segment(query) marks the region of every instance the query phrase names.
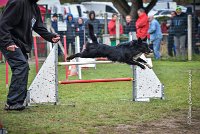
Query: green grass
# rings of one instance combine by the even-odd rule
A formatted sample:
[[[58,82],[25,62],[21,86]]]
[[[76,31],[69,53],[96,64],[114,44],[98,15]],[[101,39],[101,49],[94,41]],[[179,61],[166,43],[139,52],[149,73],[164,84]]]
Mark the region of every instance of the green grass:
[[[68,85],[59,85],[59,96],[60,104],[56,106],[48,105],[44,105],[36,107],[32,107],[22,112],[7,112],[2,110],[6,99],[7,90],[5,88],[5,64],[0,64],[0,114],[0,118],[10,134],[21,134],[26,133],[31,134],[40,133],[56,133],[60,134],[65,133],[98,133],[100,127],[115,127],[120,124],[130,125],[155,120],[179,113],[182,110],[186,110],[188,107],[188,71],[192,69],[192,90],[193,108],[200,108],[200,62],[196,61],[188,62],[160,61],[154,61],[154,70],[161,81],[165,86],[165,100],[152,100],[148,103],[132,102],[132,82],[101,83]],[[83,78],[86,79],[111,78],[120,77],[132,77],[132,72],[130,66],[123,64],[109,64],[107,65],[97,65],[97,69],[88,69],[83,71]],[[64,67],[59,67],[59,80],[64,80],[65,76]],[[34,67],[32,64],[29,77],[29,85],[34,78],[35,74]],[[69,79],[77,79],[77,77],[72,77]]]

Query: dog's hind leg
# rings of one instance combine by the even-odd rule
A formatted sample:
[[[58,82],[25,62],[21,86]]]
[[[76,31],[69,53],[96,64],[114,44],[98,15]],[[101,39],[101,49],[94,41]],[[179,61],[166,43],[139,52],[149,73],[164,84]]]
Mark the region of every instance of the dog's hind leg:
[[[72,55],[68,57],[67,56],[67,61],[71,60],[77,57],[81,57],[83,55],[81,53],[77,53],[73,55]]]

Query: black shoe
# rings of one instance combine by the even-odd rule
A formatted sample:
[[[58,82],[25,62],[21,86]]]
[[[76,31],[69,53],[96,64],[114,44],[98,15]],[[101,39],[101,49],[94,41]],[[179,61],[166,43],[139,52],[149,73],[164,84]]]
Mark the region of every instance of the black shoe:
[[[19,104],[11,105],[6,104],[4,110],[8,110],[6,111],[12,110],[21,111],[25,109],[25,106]]]

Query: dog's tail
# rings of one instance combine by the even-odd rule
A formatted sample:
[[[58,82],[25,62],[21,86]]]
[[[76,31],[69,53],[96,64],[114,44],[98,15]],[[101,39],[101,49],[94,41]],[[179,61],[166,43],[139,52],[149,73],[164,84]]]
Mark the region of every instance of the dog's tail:
[[[94,33],[94,30],[93,25],[89,24],[88,23],[89,33],[90,37],[93,43],[98,43],[97,38]]]

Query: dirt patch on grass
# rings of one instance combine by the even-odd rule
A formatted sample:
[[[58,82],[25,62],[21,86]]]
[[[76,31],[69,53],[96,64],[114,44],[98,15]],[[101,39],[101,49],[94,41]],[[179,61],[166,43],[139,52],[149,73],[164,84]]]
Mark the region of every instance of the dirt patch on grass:
[[[193,109],[192,114],[192,123],[189,125],[187,122],[187,116],[188,112],[186,111],[180,111],[176,114],[172,116],[167,117],[160,120],[153,121],[144,123],[140,123],[132,125],[129,125],[121,124],[115,127],[110,127],[104,126],[98,127],[99,133],[108,133],[127,134],[160,134],[158,133],[165,134],[200,134],[200,109]]]

